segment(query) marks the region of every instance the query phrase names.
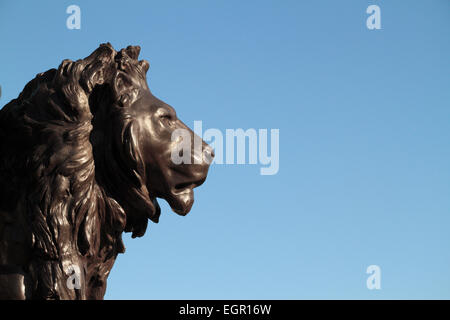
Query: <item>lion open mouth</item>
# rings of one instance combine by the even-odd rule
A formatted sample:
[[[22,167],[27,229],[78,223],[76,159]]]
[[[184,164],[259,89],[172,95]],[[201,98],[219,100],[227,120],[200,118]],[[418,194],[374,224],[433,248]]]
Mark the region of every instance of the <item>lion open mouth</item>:
[[[183,216],[187,214],[191,209],[194,202],[194,193],[193,189],[201,185],[205,181],[206,177],[199,180],[193,181],[188,181],[176,184],[171,190],[167,200],[173,211],[178,214]]]

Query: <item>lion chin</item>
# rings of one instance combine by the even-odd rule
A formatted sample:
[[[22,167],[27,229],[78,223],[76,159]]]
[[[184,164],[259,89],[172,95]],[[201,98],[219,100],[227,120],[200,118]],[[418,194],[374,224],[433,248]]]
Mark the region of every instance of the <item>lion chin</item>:
[[[174,150],[179,150],[181,141],[171,138],[175,130],[183,129],[192,140],[199,139],[177,116],[174,108],[152,95],[145,78],[150,65],[146,60],[138,60],[140,48],[134,45],[118,51],[106,42],[86,58],[75,61],[64,60],[59,67],[39,74],[27,84],[19,96],[0,109],[0,241],[0,299],[102,299],[106,289],[106,280],[118,254],[125,250],[122,240],[122,232],[132,232],[132,237],[142,237],[146,232],[148,220],[158,223],[161,212],[157,199],[165,199],[176,214],[185,215],[191,211],[194,201],[194,189],[205,182],[214,152],[203,140],[201,151],[191,149],[191,162],[176,165],[170,158]],[[79,287],[74,288],[66,284],[74,272],[79,272],[82,280]]]
[[[174,191],[171,195],[168,201],[169,204],[172,210],[176,213],[183,216],[190,212],[194,202],[194,197],[193,190],[191,189],[184,189],[186,190],[178,191]]]

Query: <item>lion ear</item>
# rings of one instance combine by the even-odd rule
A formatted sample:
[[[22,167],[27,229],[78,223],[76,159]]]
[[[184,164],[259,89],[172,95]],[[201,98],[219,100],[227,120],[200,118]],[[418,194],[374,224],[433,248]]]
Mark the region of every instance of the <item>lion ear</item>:
[[[125,51],[130,58],[137,60],[138,57],[141,49],[140,46],[128,46],[125,50]]]
[[[138,64],[141,69],[144,73],[145,74],[149,70],[149,66],[150,66],[148,61],[144,60],[142,60],[138,62]]]
[[[113,80],[113,90],[115,94],[116,100],[122,103],[122,106],[127,107],[133,100],[132,93],[133,95],[134,90],[129,90],[132,88],[133,84],[131,78],[126,75],[126,74],[122,72],[118,72],[115,76]]]
[[[132,84],[131,80],[127,75],[122,72],[118,72],[114,78],[113,83],[115,93],[119,96],[128,90]]]

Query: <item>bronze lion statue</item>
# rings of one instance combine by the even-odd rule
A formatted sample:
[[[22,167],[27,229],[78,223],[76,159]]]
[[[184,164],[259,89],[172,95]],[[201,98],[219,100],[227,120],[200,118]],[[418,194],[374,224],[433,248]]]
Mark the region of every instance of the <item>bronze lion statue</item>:
[[[132,238],[144,236],[149,219],[157,224],[160,214],[157,198],[165,199],[177,214],[186,215],[193,205],[193,189],[205,181],[210,163],[214,155],[212,149],[177,118],[173,108],[152,95],[145,79],[150,64],[144,60],[138,61],[139,46],[130,46],[117,52],[109,43],[101,45],[87,58],[75,61],[64,60],[59,67],[39,74],[27,84],[19,96],[0,109],[0,299],[102,299],[105,293],[107,278],[118,254],[124,252],[122,232],[132,232]],[[173,139],[173,132],[178,129],[188,130],[191,139],[200,139],[202,147],[200,152],[191,151],[192,162],[174,164],[170,155],[181,144],[181,139]]]

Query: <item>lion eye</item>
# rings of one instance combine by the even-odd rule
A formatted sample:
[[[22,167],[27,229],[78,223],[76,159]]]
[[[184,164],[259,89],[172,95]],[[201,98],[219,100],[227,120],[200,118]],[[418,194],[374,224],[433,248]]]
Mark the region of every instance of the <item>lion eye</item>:
[[[171,108],[167,107],[168,108],[160,108],[158,111],[158,117],[160,120],[161,124],[162,124],[166,126],[172,126],[174,121],[176,121],[177,118],[175,113]]]
[[[169,126],[173,118],[172,117],[170,114],[162,114],[160,117],[161,120],[169,124]]]
[[[172,115],[168,113],[163,113],[165,114],[161,114],[159,117],[162,123],[167,126],[171,126],[172,124],[173,117]]]

